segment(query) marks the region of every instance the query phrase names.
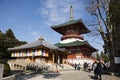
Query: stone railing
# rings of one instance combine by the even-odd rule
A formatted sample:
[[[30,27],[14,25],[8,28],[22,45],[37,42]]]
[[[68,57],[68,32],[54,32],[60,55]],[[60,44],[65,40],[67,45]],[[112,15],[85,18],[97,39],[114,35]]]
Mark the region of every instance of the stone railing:
[[[8,63],[10,66],[11,70],[12,70],[16,69],[14,70],[19,69],[20,71],[20,69],[24,70],[22,69],[26,69],[25,68],[29,62],[28,62],[23,59],[17,59],[13,60],[9,60]]]
[[[24,59],[16,59],[14,60],[9,60],[8,63],[10,66],[11,70],[27,70],[25,69],[32,70],[47,70],[48,68],[48,64],[47,66],[46,62],[41,60],[40,62],[32,62],[34,61],[29,62]]]

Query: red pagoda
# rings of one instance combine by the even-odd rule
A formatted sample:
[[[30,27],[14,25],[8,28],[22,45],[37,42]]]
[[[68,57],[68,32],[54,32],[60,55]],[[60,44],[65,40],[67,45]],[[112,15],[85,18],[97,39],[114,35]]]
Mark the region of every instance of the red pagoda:
[[[79,20],[74,20],[73,18],[73,14],[72,5],[70,8],[70,21],[64,23],[59,25],[53,26],[52,25],[52,29],[56,31],[57,32],[58,32],[64,36],[61,37],[61,41],[59,43],[55,44],[57,46],[61,48],[65,48],[68,52],[68,57],[67,57],[69,62],[72,63],[78,63],[83,64],[85,62],[89,62],[91,58],[91,53],[96,52],[97,50],[91,46],[88,42],[89,41],[84,41],[84,37],[81,34],[89,33],[90,31],[83,23],[81,19]]]

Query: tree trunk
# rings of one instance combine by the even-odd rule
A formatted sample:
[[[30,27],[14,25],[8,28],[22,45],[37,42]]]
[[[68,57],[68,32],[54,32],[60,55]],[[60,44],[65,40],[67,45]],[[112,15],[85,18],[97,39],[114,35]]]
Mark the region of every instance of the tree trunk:
[[[119,38],[120,33],[120,31],[119,33],[120,28],[118,28],[115,26],[114,25],[113,32],[113,37],[114,49],[114,53],[112,53],[113,55],[113,57],[119,57],[120,59],[120,52],[119,54],[120,50],[120,41],[119,43],[120,39],[120,36]],[[116,73],[120,73],[120,68],[119,70],[120,66],[120,62],[119,64],[115,64],[115,59],[113,58],[112,57],[111,64],[112,62],[111,66],[112,66],[111,70]]]

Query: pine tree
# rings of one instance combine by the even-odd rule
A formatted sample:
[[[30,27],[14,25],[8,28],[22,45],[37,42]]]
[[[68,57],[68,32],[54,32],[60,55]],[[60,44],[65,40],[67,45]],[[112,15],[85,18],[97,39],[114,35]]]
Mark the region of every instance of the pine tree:
[[[16,38],[14,35],[13,31],[10,29],[9,29],[5,32],[7,33],[2,33],[2,31],[0,31],[0,56],[8,58],[6,57],[10,57],[10,55],[7,49],[13,47],[22,45],[28,43],[25,41],[20,41],[17,39]]]
[[[7,30],[5,36],[6,34],[6,38],[12,38],[16,39],[16,37],[14,35],[13,31],[10,29]]]
[[[108,55],[109,54],[104,54],[104,52],[102,50],[100,54],[100,59],[106,62],[109,60]]]
[[[97,53],[96,58],[98,60],[100,60],[100,56],[99,53]]]

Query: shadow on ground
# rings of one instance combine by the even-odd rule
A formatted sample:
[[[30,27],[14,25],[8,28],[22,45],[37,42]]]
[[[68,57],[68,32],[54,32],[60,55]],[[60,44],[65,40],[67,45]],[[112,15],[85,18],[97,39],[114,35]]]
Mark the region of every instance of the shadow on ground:
[[[55,78],[61,75],[61,74],[54,72],[46,72],[41,74],[45,77],[42,78],[48,78],[46,79]]]
[[[95,76],[91,75],[88,76],[93,80],[96,80]]]
[[[120,78],[120,73],[116,74],[113,75],[116,76]]]
[[[18,74],[22,73],[24,71],[22,70],[12,70],[11,73],[11,75]]]
[[[46,79],[55,78],[58,76],[62,74],[60,74],[55,72],[49,71],[44,71],[46,72],[42,71],[44,72],[38,71],[28,71],[24,72],[25,71],[21,72],[21,73],[16,75],[16,80],[26,80],[40,75],[43,75],[43,78],[48,78]]]

